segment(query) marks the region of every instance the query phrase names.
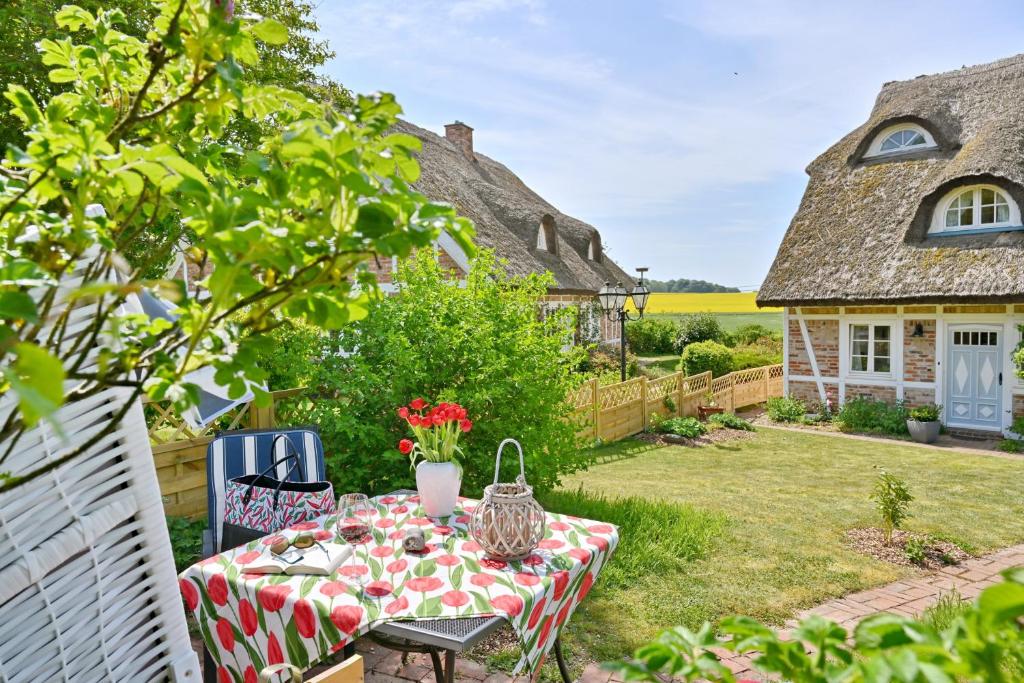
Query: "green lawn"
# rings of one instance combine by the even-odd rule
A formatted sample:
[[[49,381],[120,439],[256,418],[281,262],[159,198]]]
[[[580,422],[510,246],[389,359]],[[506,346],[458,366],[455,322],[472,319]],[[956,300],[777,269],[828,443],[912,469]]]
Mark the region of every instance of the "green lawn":
[[[797,611],[845,593],[893,581],[915,572],[868,558],[844,547],[845,529],[876,524],[873,503],[867,498],[878,465],[905,478],[915,498],[908,529],[941,534],[977,554],[1024,541],[1024,461],[939,451],[895,443],[871,443],[832,436],[763,429],[752,438],[701,448],[657,447],[631,440],[599,449],[599,463],[565,481],[563,490],[546,496],[543,503],[552,510],[595,516],[622,525],[623,542],[616,558],[574,618],[566,642],[575,657],[604,660],[622,656],[667,627],[681,623],[691,626],[732,613],[744,613],[779,625]],[[636,501],[616,505],[614,498],[624,496],[656,497],[658,514],[642,515]]]
[[[782,333],[782,312],[755,312],[753,313],[714,313],[724,331],[731,332],[742,326],[750,324],[760,324],[774,331]],[[671,320],[676,321],[688,315],[683,313],[650,313],[645,315],[646,318]]]

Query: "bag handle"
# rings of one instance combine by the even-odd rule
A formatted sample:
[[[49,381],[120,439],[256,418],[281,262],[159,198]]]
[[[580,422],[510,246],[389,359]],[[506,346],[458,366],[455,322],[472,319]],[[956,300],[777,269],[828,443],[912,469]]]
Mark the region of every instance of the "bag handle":
[[[517,483],[524,486],[526,485],[525,474],[525,468],[523,451],[519,442],[511,438],[506,438],[500,444],[497,453],[495,470],[494,485],[498,484],[500,473],[500,465],[503,448],[508,444],[514,444],[518,451],[520,467],[520,473],[516,479]]]
[[[301,478],[305,481],[305,475],[301,465],[301,458],[297,449],[288,435],[284,433],[277,433],[271,444],[270,451],[273,455],[278,440],[284,438],[287,443],[285,456],[273,462],[257,476],[264,477],[282,463],[293,460],[294,462],[283,479],[278,480],[274,495],[274,507],[276,511],[280,490],[286,481],[290,479],[297,467]],[[252,482],[243,496],[242,507],[244,511],[251,499],[256,482]],[[292,453],[286,453],[289,446]]]

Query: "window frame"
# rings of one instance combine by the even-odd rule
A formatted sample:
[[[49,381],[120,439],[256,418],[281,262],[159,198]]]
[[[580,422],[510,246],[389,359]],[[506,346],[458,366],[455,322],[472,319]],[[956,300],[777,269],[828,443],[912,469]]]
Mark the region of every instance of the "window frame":
[[[849,320],[847,324],[847,345],[846,360],[849,376],[856,377],[890,378],[894,377],[894,368],[896,364],[895,347],[896,342],[895,335],[896,323],[888,320],[879,321],[859,320]],[[875,369],[875,361],[879,358],[887,358],[889,362],[889,370],[881,371]],[[865,341],[856,339],[854,330],[858,327],[866,327],[868,331],[868,337]],[[854,357],[865,357],[868,370],[859,370],[854,368]],[[880,340],[888,344],[888,355],[876,355],[876,344]],[[856,342],[867,342],[867,355],[854,353]],[[876,339],[876,330],[878,326],[888,328],[888,339]]]
[[[1011,194],[1004,188],[991,184],[970,184],[956,187],[947,193],[935,206],[930,227],[928,233],[934,235],[956,235],[1006,231],[1022,227],[1020,209]],[[982,192],[989,189],[1004,198],[1008,207],[1008,220],[991,223],[981,223],[982,215]],[[952,205],[959,200],[961,196],[968,192],[972,192],[972,223],[964,226],[946,226],[946,216],[948,211],[953,210]],[[990,206],[998,206],[998,202]]]
[[[876,134],[864,155],[865,159],[903,155],[937,148],[938,146],[930,132],[918,124],[912,123],[898,123],[884,128]],[[904,131],[912,131],[922,136],[924,144],[882,151],[881,147],[892,135]]]

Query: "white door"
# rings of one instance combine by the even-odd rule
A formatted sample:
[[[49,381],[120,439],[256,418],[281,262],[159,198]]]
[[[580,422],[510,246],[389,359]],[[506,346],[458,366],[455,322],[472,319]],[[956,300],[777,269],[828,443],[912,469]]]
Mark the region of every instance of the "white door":
[[[944,411],[947,426],[996,430],[1001,430],[1001,407],[1002,389],[1001,356],[1002,326],[955,325],[949,327],[949,356],[946,372],[947,397]]]

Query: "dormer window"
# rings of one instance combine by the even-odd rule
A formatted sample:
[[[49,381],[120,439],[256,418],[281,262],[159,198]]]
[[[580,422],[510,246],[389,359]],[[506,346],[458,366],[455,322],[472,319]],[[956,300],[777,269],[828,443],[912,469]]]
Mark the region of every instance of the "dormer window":
[[[557,242],[556,225],[553,217],[547,214],[545,214],[542,219],[538,230],[536,248],[547,252],[553,254],[557,253]]]
[[[596,232],[591,237],[588,246],[588,259],[595,262],[600,262],[602,257],[600,237]]]
[[[933,148],[937,146],[931,134],[920,125],[903,123],[885,128],[876,135],[865,155],[865,158],[900,154]]]
[[[966,232],[987,231],[996,231],[1021,226],[1021,218],[1019,209],[1011,197],[1002,189],[993,185],[976,185],[965,187],[959,187],[949,193],[937,204],[930,231],[933,234],[962,234]]]

